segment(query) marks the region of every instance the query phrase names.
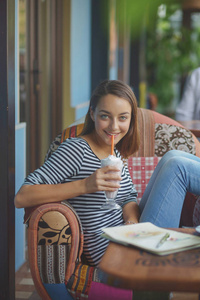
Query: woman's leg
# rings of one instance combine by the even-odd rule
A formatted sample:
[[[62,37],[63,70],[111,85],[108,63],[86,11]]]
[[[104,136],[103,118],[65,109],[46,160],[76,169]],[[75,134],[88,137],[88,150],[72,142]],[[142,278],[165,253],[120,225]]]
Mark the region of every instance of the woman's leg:
[[[173,150],[168,152],[160,161],[151,178],[149,184],[139,205],[141,212],[140,222],[148,221],[163,227],[178,227],[185,195],[187,191],[200,195],[200,158],[182,151]]]
[[[162,167],[169,159],[177,156],[180,157],[184,157],[192,159],[200,162],[200,158],[186,152],[178,150],[170,150],[172,151],[168,151],[161,159],[156,167],[154,172],[153,173],[145,190],[140,203],[140,208],[143,209],[145,205],[151,191],[151,190],[156,178],[158,175]]]

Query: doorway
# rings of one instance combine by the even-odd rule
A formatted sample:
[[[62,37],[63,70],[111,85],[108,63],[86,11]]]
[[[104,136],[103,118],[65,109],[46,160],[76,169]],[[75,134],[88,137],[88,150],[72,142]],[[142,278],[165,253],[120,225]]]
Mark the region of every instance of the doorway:
[[[23,0],[19,0],[19,18],[20,22],[19,31],[20,40],[19,44],[20,50],[20,122],[27,122],[27,135],[26,139],[27,145],[27,174],[39,167],[43,163],[45,154],[51,141],[59,134],[62,129],[62,70],[63,63],[62,48],[63,42],[62,38],[63,24],[63,1],[55,1],[57,0],[46,1],[32,0],[34,1]]]

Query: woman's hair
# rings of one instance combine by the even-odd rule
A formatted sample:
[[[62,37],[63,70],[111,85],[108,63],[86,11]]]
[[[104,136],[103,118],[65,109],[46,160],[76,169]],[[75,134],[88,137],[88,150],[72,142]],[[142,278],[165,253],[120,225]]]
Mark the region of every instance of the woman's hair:
[[[126,84],[121,81],[117,80],[104,80],[93,92],[90,101],[88,112],[87,112],[83,129],[80,135],[85,135],[90,133],[94,130],[95,126],[94,122],[90,115],[90,108],[94,112],[101,98],[109,94],[115,95],[120,98],[126,99],[131,105],[131,120],[129,129],[126,135],[117,143],[116,148],[120,151],[122,158],[127,158],[137,151],[139,148],[139,132],[138,128],[137,109],[137,101],[135,96],[131,88]]]

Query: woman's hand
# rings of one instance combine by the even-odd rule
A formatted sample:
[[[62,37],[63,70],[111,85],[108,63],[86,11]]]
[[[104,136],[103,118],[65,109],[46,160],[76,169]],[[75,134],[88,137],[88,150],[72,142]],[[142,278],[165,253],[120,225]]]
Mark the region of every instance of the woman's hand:
[[[93,193],[99,191],[108,191],[113,192],[120,188],[120,183],[119,183],[121,180],[120,171],[117,167],[113,166],[107,166],[97,170],[91,175],[87,178],[83,180],[85,180],[86,189],[86,193]]]
[[[123,214],[124,224],[127,225],[135,224],[139,222],[140,214],[139,207],[137,203],[135,202],[130,202],[125,205],[124,204],[123,210]]]

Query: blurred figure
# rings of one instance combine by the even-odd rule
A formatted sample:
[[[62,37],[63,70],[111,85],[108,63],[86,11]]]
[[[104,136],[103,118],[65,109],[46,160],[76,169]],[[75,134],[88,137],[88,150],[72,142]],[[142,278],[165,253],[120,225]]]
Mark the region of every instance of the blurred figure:
[[[176,110],[176,120],[180,121],[195,120],[200,120],[200,67],[191,72],[191,73],[188,77],[185,85],[183,95],[181,100]]]
[[[148,107],[151,111],[152,110],[156,111],[157,105],[158,104],[158,100],[157,96],[153,93],[149,93],[148,96]]]

